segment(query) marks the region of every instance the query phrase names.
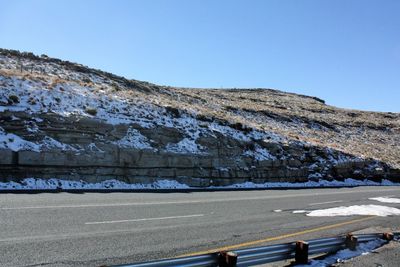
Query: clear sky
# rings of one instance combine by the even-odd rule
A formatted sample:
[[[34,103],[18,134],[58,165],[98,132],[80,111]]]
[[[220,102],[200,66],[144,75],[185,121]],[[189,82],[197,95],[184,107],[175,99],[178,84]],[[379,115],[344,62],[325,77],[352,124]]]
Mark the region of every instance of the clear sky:
[[[313,0],[259,0],[226,1],[218,0],[150,0],[136,1],[112,0],[106,1],[72,0],[64,1],[58,0],[40,1],[0,0],[0,47],[44,54],[101,69],[133,79],[143,80],[163,85],[224,88],[231,87],[243,88],[264,87],[316,96],[326,100],[328,104],[348,108],[368,110],[400,112],[400,0]]]

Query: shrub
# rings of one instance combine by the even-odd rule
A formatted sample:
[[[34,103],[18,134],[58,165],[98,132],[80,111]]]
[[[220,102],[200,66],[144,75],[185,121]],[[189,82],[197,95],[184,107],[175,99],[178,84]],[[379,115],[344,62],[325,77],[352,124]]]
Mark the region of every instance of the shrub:
[[[211,116],[207,116],[203,114],[197,114],[196,117],[197,120],[208,122],[213,122],[215,119]]]
[[[180,113],[179,109],[173,107],[167,106],[165,108],[168,114],[172,115],[173,117],[178,118],[180,117]]]
[[[256,148],[254,143],[249,143],[245,144],[245,149],[247,150],[254,151],[255,149]]]
[[[10,95],[9,98],[9,102],[12,103],[19,103],[20,101],[19,102],[19,97],[15,95]]]
[[[86,110],[86,114],[87,113],[90,115],[95,116],[97,114],[97,110],[94,108],[86,108],[85,112]]]
[[[35,105],[36,104],[36,100],[32,97],[31,96],[28,100],[28,103],[32,105]]]
[[[84,83],[88,83],[87,84],[92,82],[89,78],[85,77],[83,77],[82,80]]]
[[[117,83],[113,82],[112,82],[111,86],[113,91],[117,92],[120,91],[121,91],[121,89],[118,85]]]
[[[229,125],[230,127],[239,131],[241,131],[245,133],[249,133],[253,130],[252,129],[246,126],[239,122],[235,123],[233,123]]]

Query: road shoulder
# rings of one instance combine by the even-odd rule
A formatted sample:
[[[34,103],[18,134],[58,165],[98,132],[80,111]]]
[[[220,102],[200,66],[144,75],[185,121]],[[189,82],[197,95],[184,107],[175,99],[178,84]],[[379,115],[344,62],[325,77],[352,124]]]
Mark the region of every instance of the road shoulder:
[[[377,267],[387,267],[398,266],[398,260],[400,257],[400,241],[391,241],[391,242],[365,255],[363,255],[353,258],[342,263],[335,264],[334,266],[339,267],[366,267],[370,266]]]

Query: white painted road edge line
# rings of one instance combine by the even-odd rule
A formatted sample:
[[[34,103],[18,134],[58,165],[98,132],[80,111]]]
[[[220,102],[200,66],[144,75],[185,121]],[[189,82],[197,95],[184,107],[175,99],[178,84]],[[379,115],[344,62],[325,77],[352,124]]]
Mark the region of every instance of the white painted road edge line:
[[[135,219],[119,220],[107,221],[89,222],[85,222],[85,225],[104,224],[120,223],[131,222],[147,221],[160,220],[174,219],[185,218],[199,217],[206,216],[203,214],[194,214],[190,215],[175,216],[163,217],[149,218]]]
[[[317,203],[313,203],[307,204],[310,206],[321,205],[325,204],[338,203],[343,202],[343,200],[338,200],[336,201],[323,202]]]

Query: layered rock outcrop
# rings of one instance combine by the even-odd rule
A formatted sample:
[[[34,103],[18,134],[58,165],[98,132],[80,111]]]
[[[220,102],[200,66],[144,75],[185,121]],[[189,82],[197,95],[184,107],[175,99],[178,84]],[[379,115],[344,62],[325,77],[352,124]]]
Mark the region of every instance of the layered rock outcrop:
[[[399,180],[400,116],[395,113],[378,113],[344,110],[328,106],[320,99],[267,89],[227,90],[189,89],[165,87],[127,79],[69,62],[6,50],[0,50],[0,181],[18,181],[26,177],[57,178],[94,182],[115,179],[131,183],[144,183],[166,178],[195,186],[226,185],[250,181],[258,183],[283,181],[294,182],[323,179],[329,180],[346,178]]]

